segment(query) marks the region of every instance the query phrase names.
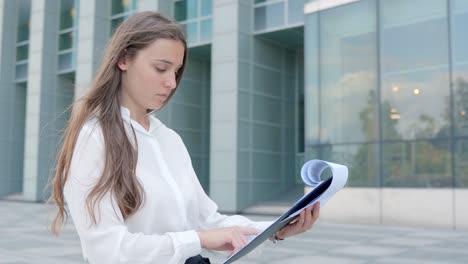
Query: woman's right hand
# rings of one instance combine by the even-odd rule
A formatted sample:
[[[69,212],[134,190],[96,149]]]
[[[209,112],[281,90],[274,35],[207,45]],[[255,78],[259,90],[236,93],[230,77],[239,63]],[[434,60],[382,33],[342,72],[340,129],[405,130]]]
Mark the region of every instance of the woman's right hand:
[[[221,251],[230,250],[232,251],[231,255],[236,252],[248,243],[247,236],[256,235],[260,233],[260,231],[254,228],[247,228],[234,226],[232,227],[219,228],[211,229],[207,230],[197,231],[200,239],[201,247],[203,248]]]

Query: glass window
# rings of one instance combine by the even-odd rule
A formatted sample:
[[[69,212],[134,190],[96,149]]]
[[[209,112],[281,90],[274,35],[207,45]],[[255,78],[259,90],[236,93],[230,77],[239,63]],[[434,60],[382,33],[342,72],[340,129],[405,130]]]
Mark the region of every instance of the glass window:
[[[448,187],[453,186],[452,181],[450,140],[432,140],[430,141],[414,141],[406,142],[386,143],[382,144],[382,159],[383,181],[383,186],[388,187]]]
[[[317,150],[313,150],[314,148],[318,150],[318,155],[313,158],[316,158],[347,165],[349,170],[349,174],[347,186],[364,186],[368,187],[375,186],[379,186],[379,181],[378,174],[379,176],[378,161],[378,144],[355,144],[337,145],[327,144],[311,148],[307,152],[317,153]]]
[[[75,10],[75,0],[63,0],[59,3],[61,3],[60,25],[60,30],[61,30],[74,27],[74,22],[76,13]]]
[[[183,26],[185,30],[187,38],[187,42],[190,43],[194,43],[198,42],[198,35],[197,22],[195,22],[191,23],[183,24]]]
[[[314,13],[306,16],[306,26],[304,27],[305,57],[304,64],[305,68],[305,72],[304,76],[305,82],[304,98],[305,102],[304,116],[305,120],[305,145],[319,144],[320,140],[320,110],[319,76],[319,41],[320,36],[318,32],[318,13]]]
[[[201,21],[201,30],[200,41],[202,42],[206,42],[211,40],[212,30],[212,22],[211,17],[210,19],[206,19]]]
[[[468,1],[460,0],[453,0],[451,5],[452,9],[452,15],[451,24],[452,34],[453,74],[453,87],[454,109],[455,135],[460,136],[468,136],[468,48],[468,35],[466,32],[466,25],[468,25]]]
[[[30,0],[21,0],[20,3],[20,7],[18,13],[18,25],[17,38],[17,42],[21,42],[29,40],[30,18],[30,4],[31,6]]]
[[[112,0],[112,13],[110,14],[114,15],[129,12],[136,9],[136,1],[134,0]]]
[[[356,4],[344,6],[340,8],[327,10],[321,13],[320,28],[320,83],[321,101],[320,105],[321,121],[321,135],[320,142],[325,143],[352,143],[378,140],[377,83],[377,62],[375,1],[362,1]]]
[[[381,1],[381,79],[382,121],[391,127],[382,130],[384,139],[413,139],[422,138],[445,137],[449,135],[450,127],[449,97],[450,93],[448,66],[448,40],[446,9],[446,0],[418,1],[393,0],[391,1]]]
[[[467,188],[468,186],[468,140],[458,140],[454,142],[456,147],[454,155],[455,161],[455,187]]]
[[[29,24],[20,24],[18,27],[17,38],[17,42],[21,42],[29,40]]]
[[[68,70],[73,68],[73,62],[72,53],[74,52],[66,52],[68,53],[59,54],[58,59],[58,67],[59,71],[61,71]]]
[[[60,34],[59,39],[59,51],[64,50],[70,49],[74,47],[74,31],[69,31],[71,32],[68,32]]]
[[[16,53],[16,61],[20,61],[27,60],[28,58],[29,45],[27,44],[23,44],[25,45],[21,45],[17,46]]]
[[[212,14],[212,0],[201,0],[201,16],[211,16]]]
[[[28,66],[27,62],[23,63],[18,63],[15,68],[15,80],[18,81],[26,80],[27,78]]]
[[[258,7],[256,7],[254,12],[255,18],[255,30],[263,30],[269,28],[277,27],[283,25],[284,25],[284,2]]]
[[[181,0],[175,2],[175,19],[178,21],[183,21],[197,18],[198,14],[198,0]]]
[[[111,32],[112,34],[115,30],[125,19],[124,17],[117,17],[119,18],[112,19],[111,22]]]

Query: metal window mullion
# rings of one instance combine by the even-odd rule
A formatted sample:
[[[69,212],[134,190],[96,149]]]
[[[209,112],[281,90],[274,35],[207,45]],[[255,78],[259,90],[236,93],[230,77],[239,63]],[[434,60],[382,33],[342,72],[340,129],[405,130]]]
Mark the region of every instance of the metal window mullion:
[[[283,4],[285,0],[279,0],[273,1],[273,0],[271,1],[266,1],[268,2],[254,4],[254,8],[259,7],[261,7],[275,4],[283,2]]]
[[[62,50],[58,51],[58,55],[61,55],[71,53],[76,50],[75,49],[73,46],[73,48],[65,49],[67,50]]]
[[[453,71],[453,62],[452,39],[452,14],[451,9],[452,5],[451,0],[448,0],[446,8],[447,8],[447,21],[448,51],[448,62],[449,86],[450,100],[449,98],[450,106],[449,105],[450,113],[450,118],[451,126],[450,124],[451,144],[451,163],[452,169],[451,167],[452,179],[452,188],[456,188],[456,177],[455,172],[456,174],[455,165],[456,167],[455,160],[456,147],[455,136],[455,116],[454,112],[455,108],[454,103],[455,103],[454,96],[454,85],[453,80],[454,76]],[[451,218],[455,220],[455,217]],[[455,223],[452,224],[455,226]],[[453,213],[455,214],[455,210]]]
[[[375,10],[376,24],[376,41],[377,63],[376,67],[377,73],[377,83],[376,100],[378,120],[378,136],[377,140],[378,142],[377,146],[378,146],[377,156],[378,168],[379,173],[378,176],[378,183],[376,187],[383,188],[383,148],[384,140],[383,142],[382,109],[382,105],[381,90],[382,80],[381,57],[381,44],[380,46],[382,36],[380,18],[381,14],[380,9],[380,0],[376,0]],[[379,215],[379,222],[382,223],[383,219],[382,211]],[[383,205],[381,199],[380,200],[380,209]]]
[[[284,0],[283,5],[284,9],[283,7],[284,13],[284,25],[288,25],[289,19],[289,2],[288,0]]]
[[[28,59],[26,59],[24,60],[16,61],[15,64],[16,66],[21,65],[28,64]]]
[[[16,45],[16,47],[28,45],[29,44],[29,40],[27,40],[25,41],[17,42]]]

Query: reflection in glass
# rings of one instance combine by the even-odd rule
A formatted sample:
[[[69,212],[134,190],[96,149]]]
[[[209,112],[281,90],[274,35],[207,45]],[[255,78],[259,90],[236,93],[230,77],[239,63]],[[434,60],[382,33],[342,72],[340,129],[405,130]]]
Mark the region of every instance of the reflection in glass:
[[[69,32],[60,34],[59,39],[59,51],[73,48],[74,40],[74,32],[72,31]]]
[[[256,7],[254,11],[255,21],[255,27],[254,25],[255,30],[263,30],[284,25],[284,2],[258,7]]]
[[[198,1],[196,0],[180,0],[175,2],[175,9],[174,13],[175,15],[175,19],[178,21],[183,21],[187,20],[194,19],[198,16]]]
[[[124,17],[121,17],[113,19],[111,21],[111,33],[113,33],[116,29],[125,19]]]
[[[451,157],[450,140],[432,140],[430,141],[411,141],[391,143],[382,143],[382,158],[383,186],[388,187],[452,187]]]
[[[74,27],[74,21],[76,13],[75,6],[75,0],[63,0],[59,3],[61,4],[60,23],[60,30],[66,29],[69,28]]]
[[[17,40],[17,42],[21,42],[29,40],[29,25],[27,24],[21,24],[23,25],[18,25]]]
[[[307,156],[311,158],[317,158],[320,159],[341,164],[347,164],[349,171],[347,186],[364,186],[366,187],[379,186],[379,181],[378,174],[379,176],[378,163],[378,144],[351,144],[337,145],[327,144],[314,147],[308,149],[308,153],[317,153],[319,154],[313,157],[309,154]]]
[[[61,71],[72,69],[73,64],[72,55],[73,52],[66,52],[68,53],[59,54],[58,59],[58,70]]]
[[[455,158],[455,187],[466,188],[468,188],[468,140],[459,140],[455,141],[455,152],[454,156]]]
[[[206,42],[211,40],[212,28],[212,22],[211,17],[210,19],[206,19],[201,21],[201,29],[200,42]]]
[[[468,34],[466,34],[466,26],[468,23],[468,1],[462,0],[453,0],[451,6],[453,16],[451,20],[452,37],[452,52],[453,72],[453,100],[454,104],[453,111],[455,131],[455,135],[460,136],[468,136],[468,48]]]
[[[112,7],[111,14],[114,15],[129,12],[136,9],[136,1],[134,0],[112,0]]]
[[[212,14],[212,0],[201,0],[201,15],[202,17],[207,16],[211,16]]]
[[[195,22],[191,23],[183,24],[183,28],[184,28],[186,33],[187,39],[188,44],[193,44],[197,42],[198,40],[197,22]]]
[[[21,42],[29,40],[30,18],[30,11],[31,1],[29,0],[20,0],[18,14],[18,25],[17,38],[17,42]]]
[[[27,60],[28,58],[29,45],[28,44],[24,44],[24,45],[17,46],[16,53],[16,61],[20,61]]]
[[[381,117],[384,129],[382,129],[383,139],[406,139],[441,138],[450,136],[450,93],[448,63],[448,38],[445,0],[422,1],[409,1],[397,0],[393,1],[381,1],[381,74]]]
[[[22,80],[26,80],[27,78],[28,65],[26,61],[25,63],[20,63],[16,64],[15,71],[15,80],[18,81]]]
[[[377,101],[377,76],[376,19],[373,1],[362,1],[355,5],[344,6],[338,9],[331,9],[321,13],[320,28],[320,56],[321,60],[320,67],[321,115],[321,135],[320,142],[325,143],[344,143],[374,141],[378,138]],[[355,17],[356,13],[360,13],[359,17]]]

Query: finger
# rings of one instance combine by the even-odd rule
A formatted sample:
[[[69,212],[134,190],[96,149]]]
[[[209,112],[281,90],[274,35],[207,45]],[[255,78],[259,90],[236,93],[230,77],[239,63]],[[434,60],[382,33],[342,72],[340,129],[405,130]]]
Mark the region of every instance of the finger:
[[[233,240],[233,246],[234,248],[232,254],[235,253],[241,249],[245,246],[247,241],[246,241],[244,236],[238,233],[234,235]]]
[[[260,230],[253,228],[240,228],[239,230],[244,236],[251,235],[258,235],[260,232]]]
[[[299,217],[298,216],[296,217],[291,221],[288,223],[291,225],[297,222]]]
[[[296,226],[300,228],[304,225],[305,219],[306,210],[303,210],[300,214],[298,222],[297,221]]]
[[[309,208],[308,206],[305,216],[305,220],[304,224],[303,229],[304,232],[308,230],[312,227],[313,223],[314,223],[312,215],[312,206],[310,206]]]
[[[312,217],[314,222],[318,219],[320,212],[320,202],[317,202],[314,206],[312,212]]]

